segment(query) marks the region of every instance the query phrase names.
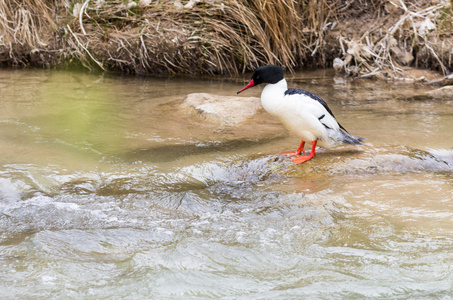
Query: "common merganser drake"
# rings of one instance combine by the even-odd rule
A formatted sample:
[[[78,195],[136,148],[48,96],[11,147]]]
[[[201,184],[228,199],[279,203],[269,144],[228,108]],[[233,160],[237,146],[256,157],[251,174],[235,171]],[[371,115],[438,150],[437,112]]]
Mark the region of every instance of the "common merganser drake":
[[[287,83],[284,77],[284,72],[281,67],[274,65],[267,65],[259,67],[255,70],[249,83],[236,94],[238,94],[247,89],[258,85],[262,83],[267,83],[261,94],[261,103],[264,109],[270,114],[278,118],[289,131],[289,132],[298,137],[302,140],[299,146],[295,152],[284,152],[283,155],[296,156],[291,160],[298,164],[303,163],[316,156],[315,149],[317,145],[327,148],[337,145],[344,144],[360,145],[365,140],[363,138],[349,134],[345,128],[337,122],[332,112],[325,101],[320,97],[302,89],[292,88],[287,89]],[[311,152],[307,155],[299,155],[306,152],[304,151],[305,142],[312,142]]]

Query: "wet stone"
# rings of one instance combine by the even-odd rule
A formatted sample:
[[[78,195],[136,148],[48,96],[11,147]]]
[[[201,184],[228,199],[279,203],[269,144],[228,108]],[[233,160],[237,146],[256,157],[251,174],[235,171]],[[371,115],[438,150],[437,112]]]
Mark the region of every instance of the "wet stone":
[[[448,85],[443,87],[427,92],[428,95],[435,98],[449,97],[453,96],[453,85]]]
[[[286,165],[287,173],[293,176],[302,177],[307,175],[308,171],[330,176],[341,175],[360,175],[358,176],[381,174],[401,174],[427,172],[453,172],[453,167],[451,157],[452,151],[436,152],[432,152],[400,146],[397,150],[393,146],[375,148],[368,146],[362,146],[355,149],[348,149],[347,147],[328,150],[319,150],[318,156],[305,164],[293,167]],[[284,159],[278,163],[285,165],[289,159]]]
[[[235,125],[244,121],[254,116],[260,107],[260,103],[259,98],[255,97],[223,96],[205,93],[191,93],[186,96],[182,103],[182,107],[188,109],[189,111],[197,114],[208,121],[222,125]]]

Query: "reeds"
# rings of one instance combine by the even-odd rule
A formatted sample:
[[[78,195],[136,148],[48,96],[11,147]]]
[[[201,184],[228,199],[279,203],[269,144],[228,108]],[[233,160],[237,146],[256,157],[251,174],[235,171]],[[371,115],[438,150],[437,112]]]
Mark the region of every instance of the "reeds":
[[[416,53],[415,64],[422,66],[434,64],[446,73],[452,64],[451,39],[445,42],[442,35],[452,31],[451,8],[447,8],[445,0],[431,6],[436,10],[426,6],[420,7],[415,4],[407,6],[401,0],[360,0],[356,1],[334,0],[284,0],[274,1],[252,0],[203,0],[199,1],[173,0],[0,0],[0,62],[12,65],[66,66],[76,63],[91,69],[116,70],[129,73],[197,73],[222,74],[243,72],[264,64],[279,64],[291,70],[305,66],[331,66],[334,56],[343,53],[343,67],[356,70],[355,76],[383,74],[382,70],[399,71],[395,60],[397,49],[404,53]],[[371,10],[379,19],[384,13],[384,7],[390,3],[402,9],[401,20],[397,19],[390,30],[370,29],[357,38],[344,37],[340,31],[332,31],[336,24],[347,23],[349,17],[354,17]],[[431,33],[422,37],[416,26],[410,25],[433,13],[437,14],[435,19],[437,36]],[[428,3],[421,0],[415,2]]]
[[[233,73],[253,69],[262,64],[279,64],[291,70],[302,65],[307,61],[305,57],[312,54],[322,41],[322,34],[318,34],[318,28],[306,30],[304,23],[309,21],[321,27],[326,22],[327,8],[323,1],[307,1],[283,0],[279,1],[243,0],[231,0],[226,2],[206,1],[188,9],[177,7],[171,2],[162,2],[148,6],[138,7],[134,10],[127,9],[123,2],[111,2],[101,5],[87,7],[83,18],[85,24],[89,21],[91,26],[88,35],[79,36],[79,40],[89,40],[94,53],[104,53],[103,65],[128,72],[147,73]],[[83,32],[88,25],[80,25],[73,22],[74,32]],[[308,11],[311,2],[322,3],[314,10]],[[123,7],[123,12],[119,12],[118,7]]]
[[[54,38],[55,29],[57,29],[55,21],[56,17],[54,14],[53,4],[48,5],[45,1],[33,0],[0,0],[0,62],[10,62],[14,65],[25,65],[29,64],[34,55],[40,55],[40,50],[45,50]]]
[[[285,66],[289,69],[302,66],[322,43],[322,34],[318,32],[327,19],[325,0],[291,0],[271,1],[251,0],[203,1],[188,9],[177,5],[179,1],[141,1],[137,2],[117,0],[105,1],[81,1],[70,2],[66,0],[55,2],[43,0],[0,0],[0,29],[3,34],[0,41],[0,57],[2,61],[25,66],[30,63],[31,54],[40,52],[43,66],[50,63],[41,54],[54,53],[52,62],[63,64],[76,61],[88,68],[111,69],[137,73],[236,73],[255,68],[259,65],[273,63]]]

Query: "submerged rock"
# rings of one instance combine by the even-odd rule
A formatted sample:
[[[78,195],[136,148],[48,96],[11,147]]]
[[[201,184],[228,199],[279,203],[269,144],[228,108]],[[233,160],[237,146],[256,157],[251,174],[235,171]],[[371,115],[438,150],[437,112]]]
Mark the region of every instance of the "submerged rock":
[[[443,87],[427,92],[429,93],[426,93],[430,96],[435,98],[450,97],[453,95],[453,85],[448,85]]]
[[[282,176],[287,175],[294,177],[300,177],[307,178],[307,173],[315,173],[324,176],[332,176],[343,175],[360,176],[382,174],[399,174],[433,172],[445,172],[449,173],[453,172],[453,150],[444,149],[427,151],[401,146],[398,147],[390,146],[375,148],[367,145],[354,148],[347,146],[329,150],[320,150],[317,157],[308,162],[301,165],[293,165],[289,157],[279,156],[278,160],[273,160],[269,156],[269,164],[272,161],[273,167],[279,170]]]
[[[223,96],[216,95],[205,93],[193,93],[186,96],[182,103],[182,107],[190,110],[196,113],[208,121],[222,125],[235,125],[255,115],[260,106],[259,98],[255,97]]]
[[[361,152],[357,152],[356,155],[343,155],[335,159],[335,153],[331,152],[332,159],[328,159],[326,164],[320,164],[317,171],[326,171],[331,175],[339,174],[356,175],[389,174],[400,174],[420,172],[453,172],[453,166],[451,163],[451,156],[453,152],[450,149],[443,152],[433,152],[410,148],[402,146],[396,148],[392,147],[370,148],[372,147],[361,147]]]

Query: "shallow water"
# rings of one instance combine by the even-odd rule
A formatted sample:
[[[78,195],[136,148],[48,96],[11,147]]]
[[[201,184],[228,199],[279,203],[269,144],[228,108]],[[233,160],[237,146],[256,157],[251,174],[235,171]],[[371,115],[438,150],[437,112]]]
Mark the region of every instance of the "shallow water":
[[[453,293],[453,140],[451,136],[453,110],[452,99],[433,99],[424,95],[431,87],[370,81],[348,81],[329,72],[306,72],[288,76],[289,86],[302,87],[319,95],[327,101],[338,119],[351,133],[368,138],[364,146],[319,150],[317,158],[297,167],[276,153],[295,149],[300,143],[263,111],[237,126],[218,126],[180,106],[185,94],[197,92],[232,95],[247,82],[247,78],[135,78],[56,71],[20,71],[0,70],[0,294],[2,299],[32,298],[145,299],[168,299],[223,298],[227,299],[374,298],[449,298]],[[247,90],[246,96],[259,96],[260,88]]]

